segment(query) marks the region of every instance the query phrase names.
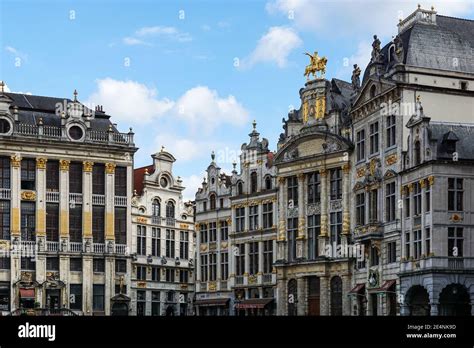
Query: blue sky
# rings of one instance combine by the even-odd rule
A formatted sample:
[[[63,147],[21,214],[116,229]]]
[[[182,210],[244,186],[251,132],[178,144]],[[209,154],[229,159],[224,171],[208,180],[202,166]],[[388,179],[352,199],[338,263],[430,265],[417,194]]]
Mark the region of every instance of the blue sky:
[[[364,68],[369,58],[373,34],[378,34],[384,45],[396,34],[398,18],[404,18],[416,9],[417,1],[359,1],[277,0],[111,1],[21,1],[0,0],[0,60],[0,79],[5,81],[10,91],[71,98],[74,89],[78,90],[79,100],[92,104],[101,104],[123,132],[133,126],[139,151],[136,156],[136,167],[151,163],[150,154],[159,150],[162,145],[176,156],[175,174],[182,177],[186,187],[185,198],[192,198],[210,160],[210,152],[215,149],[219,163],[225,171],[230,172],[233,160],[243,142],[247,142],[252,120],[256,118],[259,132],[270,141],[270,147],[275,150],[283,119],[291,107],[299,108],[298,90],[305,84],[303,74],[307,59],[303,52],[317,50],[328,59],[327,78],[335,77],[349,80],[354,62]],[[423,8],[435,7],[439,14],[474,19],[473,1],[435,1],[421,4]]]

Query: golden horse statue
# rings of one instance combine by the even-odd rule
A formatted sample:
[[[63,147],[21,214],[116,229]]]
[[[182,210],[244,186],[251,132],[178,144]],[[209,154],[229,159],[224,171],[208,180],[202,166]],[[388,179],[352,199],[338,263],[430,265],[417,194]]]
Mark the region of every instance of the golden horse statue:
[[[319,57],[317,52],[316,50],[312,56],[310,53],[303,53],[306,55],[310,57],[310,64],[306,66],[304,76],[306,76],[308,81],[309,80],[311,73],[315,79],[316,77],[317,79],[317,72],[320,71],[321,73],[320,78],[324,78],[324,77],[326,70],[327,58],[325,57]]]

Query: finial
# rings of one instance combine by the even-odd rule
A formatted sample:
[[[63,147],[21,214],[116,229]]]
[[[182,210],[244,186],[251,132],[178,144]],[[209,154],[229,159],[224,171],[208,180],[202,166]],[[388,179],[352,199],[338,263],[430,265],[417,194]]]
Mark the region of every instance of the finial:
[[[75,89],[73,94],[74,96],[74,102],[77,102],[77,97],[78,93],[76,89]]]
[[[108,131],[111,132],[113,131],[113,128],[111,124],[109,124],[109,126]]]
[[[137,191],[138,190],[134,189],[133,194],[135,196],[137,196]]]
[[[419,4],[417,5],[419,10],[421,8],[421,4],[417,3]]]
[[[257,124],[255,119],[252,124],[253,125],[253,129],[256,130],[256,126]]]
[[[43,119],[44,118],[40,117],[38,123],[39,125],[43,125]]]
[[[162,145],[161,148],[160,152],[164,152],[165,147]]]
[[[148,170],[146,167],[144,173],[145,175],[149,175]]]
[[[435,9],[433,5],[431,7],[431,11],[434,11]]]
[[[215,153],[213,150],[211,153],[211,158],[214,163],[215,157]]]
[[[234,171],[236,169],[236,165],[237,165],[236,161],[234,160],[232,164],[233,166]]]
[[[4,92],[4,88],[5,84],[4,81],[0,81],[0,87],[2,94]]]
[[[418,94],[416,98],[417,102],[420,102],[421,98],[420,94],[419,96]]]

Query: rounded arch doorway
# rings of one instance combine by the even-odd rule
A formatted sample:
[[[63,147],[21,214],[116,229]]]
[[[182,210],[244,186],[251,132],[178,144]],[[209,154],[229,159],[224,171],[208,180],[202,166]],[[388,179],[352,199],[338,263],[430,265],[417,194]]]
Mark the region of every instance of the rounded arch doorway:
[[[406,303],[409,308],[409,315],[414,316],[429,316],[430,312],[429,295],[426,289],[423,286],[417,285],[412,287],[407,291],[406,298]]]
[[[439,299],[439,315],[448,316],[471,316],[471,306],[470,302],[469,293],[463,285],[454,283],[448,285],[441,291]]]

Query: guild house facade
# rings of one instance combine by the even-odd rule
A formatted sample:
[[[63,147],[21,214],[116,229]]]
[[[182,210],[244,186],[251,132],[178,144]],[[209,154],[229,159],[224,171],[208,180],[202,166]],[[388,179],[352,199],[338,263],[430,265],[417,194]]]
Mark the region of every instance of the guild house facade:
[[[132,261],[131,280],[132,314],[140,316],[147,315],[157,316],[164,315],[172,316],[179,315],[184,316],[193,314],[195,241],[194,228],[194,206],[192,202],[184,202],[182,195],[184,189],[181,178],[173,174],[173,164],[176,160],[173,155],[163,149],[159,152],[151,156],[154,164],[134,170],[134,192],[132,200],[132,232],[131,245]]]
[[[0,242],[1,247],[0,270],[1,311],[5,314],[31,312],[43,314],[74,314],[95,315],[128,314],[130,298],[125,289],[130,289],[130,259],[127,255],[127,246],[131,244],[131,217],[130,210],[134,152],[133,133],[120,133],[100,106],[92,111],[79,102],[75,92],[73,100],[2,92],[3,86],[0,92]]]

